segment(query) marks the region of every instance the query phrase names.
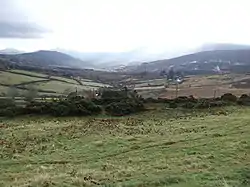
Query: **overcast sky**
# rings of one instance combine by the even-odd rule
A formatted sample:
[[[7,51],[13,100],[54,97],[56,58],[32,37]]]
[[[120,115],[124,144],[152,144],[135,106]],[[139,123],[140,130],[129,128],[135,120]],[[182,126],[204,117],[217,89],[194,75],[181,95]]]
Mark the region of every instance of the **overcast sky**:
[[[229,43],[250,44],[250,4],[249,0],[0,0],[0,48],[15,48],[23,50],[52,49],[57,47],[82,51],[125,51],[138,48],[145,47],[153,51],[186,47],[192,47],[207,42],[222,42]]]

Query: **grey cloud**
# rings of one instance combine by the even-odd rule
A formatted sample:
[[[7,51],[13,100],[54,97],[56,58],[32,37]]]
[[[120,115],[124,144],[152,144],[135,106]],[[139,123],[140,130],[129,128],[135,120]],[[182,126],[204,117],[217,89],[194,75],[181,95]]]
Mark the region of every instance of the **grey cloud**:
[[[20,5],[20,1],[18,0],[0,0],[0,38],[21,38],[25,39],[32,38],[41,38],[45,33],[49,32],[49,31],[43,28],[36,23],[34,22],[30,22],[30,16],[27,11],[23,10],[19,5]],[[22,4],[24,1],[22,0]]]
[[[14,22],[12,21],[8,22],[4,21],[0,21],[0,38],[41,38],[43,35],[44,34],[48,32],[48,31],[33,23],[23,22]]]

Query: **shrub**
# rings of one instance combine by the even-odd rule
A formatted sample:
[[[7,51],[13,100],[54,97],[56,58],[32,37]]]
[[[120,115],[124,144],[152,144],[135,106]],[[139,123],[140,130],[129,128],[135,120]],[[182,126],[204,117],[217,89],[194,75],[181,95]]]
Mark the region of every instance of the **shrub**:
[[[140,101],[132,100],[123,100],[125,101],[115,102],[110,104],[105,107],[105,109],[106,113],[115,116],[122,116],[138,112],[144,110],[144,106]]]
[[[80,97],[78,95],[77,97],[77,92],[70,92],[67,96],[67,98],[72,99]]]
[[[17,107],[15,104],[14,100],[10,99],[1,99],[0,102],[0,116],[5,116],[12,117],[18,115],[20,115],[22,113],[22,109],[21,107]]]
[[[24,109],[25,114],[49,114],[49,113],[51,110],[51,102],[38,102],[32,101],[26,105]]]
[[[187,108],[191,109],[195,107],[198,100],[196,99],[192,96],[187,97],[185,96],[182,96],[178,97],[172,100],[167,100],[164,102],[169,103],[169,107],[172,108],[177,108],[178,106],[180,107]]]
[[[209,104],[210,107],[220,107],[228,105],[227,104],[227,102],[221,101],[210,101]]]
[[[169,108],[177,108],[178,107],[176,103],[173,101],[169,103]]]
[[[195,108],[202,109],[210,108],[210,104],[209,101],[205,100],[199,100],[195,107]]]
[[[0,109],[0,116],[12,117],[23,114],[23,108],[21,107],[7,107],[4,109]]]
[[[56,116],[84,116],[97,114],[101,112],[102,111],[100,107],[94,104],[93,102],[84,100],[85,99],[79,99],[74,98],[73,100],[71,99],[61,100],[57,102],[52,103],[51,107],[50,108],[52,114]]]
[[[174,102],[179,103],[188,102],[189,100],[189,98],[185,96],[181,96],[176,98],[175,97]]]
[[[249,97],[247,94],[242,94],[239,99],[250,99],[250,95]]]
[[[128,93],[127,91],[117,90],[106,89],[102,91],[101,98],[104,99],[116,98],[117,99],[123,99],[128,97]]]
[[[51,105],[50,111],[51,111],[50,113],[55,116],[68,116],[72,115],[73,112],[70,111],[74,111],[73,110],[72,106],[67,106],[66,103],[60,102],[59,103],[55,103]]]
[[[8,107],[15,107],[16,106],[14,100],[10,99],[0,99],[0,109],[6,109]]]
[[[15,108],[9,107],[8,107],[4,109],[0,109],[0,116],[4,116],[13,117],[14,116],[13,109]]]
[[[237,101],[237,97],[234,95],[230,93],[227,93],[221,96],[221,100],[231,102],[236,102]]]
[[[250,96],[249,96],[245,94],[244,94],[242,95],[241,95],[237,102],[240,106],[241,105],[250,106]]]
[[[181,107],[189,109],[192,109],[196,107],[196,103],[192,102],[186,102],[182,104],[181,103]]]
[[[56,100],[52,102],[31,102],[26,105],[25,109],[25,113],[28,114],[45,114],[57,116],[81,116],[92,115],[100,113],[102,111],[100,107],[96,105],[92,102],[86,100],[81,97],[77,96],[73,97],[72,97],[64,99]]]
[[[200,99],[197,103],[195,107],[195,108],[200,109],[206,109],[214,107],[220,107],[228,105],[228,102],[216,100],[214,99]]]
[[[157,101],[157,100],[151,97],[144,99],[144,102],[147,103],[156,103]]]
[[[173,101],[176,103],[180,103],[193,102],[197,102],[197,98],[196,100],[193,96],[185,97],[187,96],[182,96],[175,98]]]
[[[163,98],[158,98],[157,101],[159,103],[169,103],[169,99]]]

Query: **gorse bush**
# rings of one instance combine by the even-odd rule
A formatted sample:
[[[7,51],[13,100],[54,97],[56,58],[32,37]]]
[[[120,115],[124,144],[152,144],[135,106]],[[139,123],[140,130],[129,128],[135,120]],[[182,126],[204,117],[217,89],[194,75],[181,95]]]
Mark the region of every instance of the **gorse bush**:
[[[110,115],[117,116],[122,116],[138,112],[144,110],[144,106],[143,103],[137,100],[127,99],[129,100],[124,100],[119,102],[115,102],[108,105],[105,108],[106,113]]]
[[[14,100],[10,99],[0,99],[0,109],[4,109],[8,107],[15,107],[15,103]]]
[[[13,99],[4,99],[0,100],[0,116],[14,116],[24,114],[46,115],[59,116],[83,116],[96,115],[101,113],[104,111],[106,114],[114,116],[122,116],[127,115],[145,110],[144,103],[164,103],[167,107],[172,108],[199,109],[208,109],[214,107],[220,107],[234,104],[245,105],[250,105],[250,96],[246,95],[243,95],[238,99],[235,95],[228,93],[218,98],[209,98],[211,99],[201,98],[197,99],[192,96],[186,97],[178,97],[174,99],[170,99],[160,98],[156,99],[150,98],[144,99],[139,96],[136,91],[130,91],[126,89],[120,90],[104,89],[102,93],[98,97],[94,98],[89,98],[87,99],[81,96],[78,96],[76,92],[70,93],[67,97],[63,97],[55,99],[45,100],[38,102],[34,100],[29,100],[26,105],[27,106],[17,107]]]
[[[177,108],[179,106],[173,101],[171,102],[169,102],[169,108]]]
[[[45,114],[49,113],[50,108],[51,104],[48,102],[39,102],[31,101],[33,102],[29,102],[24,109],[26,115],[27,114]]]
[[[0,116],[7,116],[11,117],[22,114],[23,112],[23,111],[22,107],[17,107],[14,101],[15,100],[9,99],[1,99],[0,102]]]
[[[59,98],[55,100],[51,100],[47,101],[45,100],[38,102],[34,100],[29,100],[25,106],[18,108],[12,100],[4,100],[0,105],[0,115],[4,116],[24,114],[46,115],[59,116],[84,116],[100,114],[104,108],[107,114],[119,116],[134,113],[143,110],[144,108],[142,101],[142,99],[138,96],[136,92],[131,92],[131,94],[128,90],[116,91],[108,90],[103,93],[101,98],[97,98],[90,100],[78,95],[75,93],[71,93],[65,98]]]
[[[124,88],[125,89],[120,91],[118,90],[105,90],[101,95],[101,99],[98,101],[101,101],[101,104],[104,105],[105,112],[110,115],[117,116],[122,116],[138,112],[144,110],[144,106],[142,101],[143,101],[139,96],[136,91],[129,91],[128,89]]]
[[[192,97],[180,97],[178,98],[166,100],[163,100],[163,103],[166,103],[169,108],[178,108],[195,109],[206,109],[214,107],[219,107],[226,106],[232,104],[231,102],[225,101],[220,98],[217,99],[217,98],[208,99],[204,98],[196,99]],[[159,100],[158,101],[159,103]]]
[[[216,107],[220,107],[228,105],[228,103],[220,100],[210,99],[200,99],[195,106],[195,108],[200,109],[204,109]]]
[[[9,117],[12,117],[24,114],[23,108],[22,107],[18,107],[16,106],[14,107],[7,107],[4,109],[0,109],[0,114],[1,118],[3,116]]]
[[[241,105],[250,106],[250,96],[249,96],[245,94],[244,94],[242,95],[241,95],[237,102],[240,106]]]
[[[231,102],[236,102],[237,101],[237,97],[234,95],[230,93],[227,93],[221,96],[221,100]]]
[[[84,116],[97,114],[101,112],[102,111],[101,107],[97,106],[93,102],[85,100],[83,97],[75,96],[77,97],[71,97],[51,102],[32,102],[26,106],[26,112],[30,114],[45,114],[57,116]]]
[[[117,90],[105,89],[101,94],[101,98],[104,99],[111,99],[109,98],[114,99],[123,99],[128,97],[128,92],[123,90],[119,91],[121,90]]]
[[[100,97],[92,100],[95,104],[102,105],[108,105],[115,102],[119,102],[125,100],[129,98],[133,98],[131,93],[126,89],[122,90],[115,90],[107,88],[100,90],[100,94],[99,92]]]

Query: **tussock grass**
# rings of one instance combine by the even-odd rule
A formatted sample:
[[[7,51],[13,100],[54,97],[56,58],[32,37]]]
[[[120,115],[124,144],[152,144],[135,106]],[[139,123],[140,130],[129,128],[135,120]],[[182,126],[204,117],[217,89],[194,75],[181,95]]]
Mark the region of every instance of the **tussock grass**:
[[[188,187],[203,186],[242,187],[250,185],[250,156],[250,128],[249,124],[250,118],[250,108],[233,107],[223,109],[223,115],[219,112],[203,110],[199,111],[180,111],[179,109],[150,111],[132,116],[111,118],[106,116],[90,117],[53,118],[49,117],[24,117],[12,119],[1,119],[0,126],[0,186],[63,186],[68,187],[81,186],[152,186]]]

